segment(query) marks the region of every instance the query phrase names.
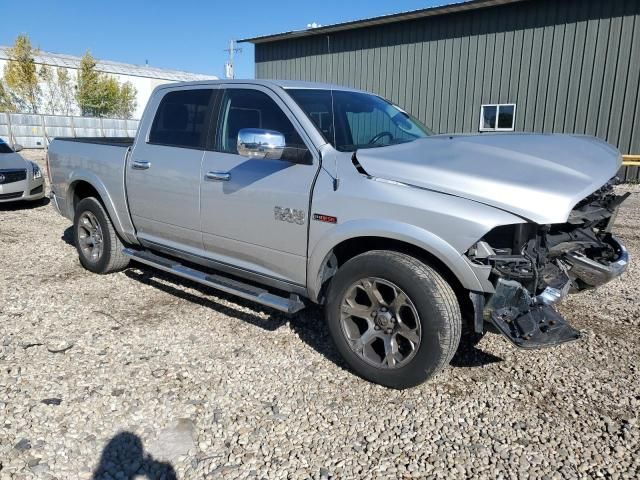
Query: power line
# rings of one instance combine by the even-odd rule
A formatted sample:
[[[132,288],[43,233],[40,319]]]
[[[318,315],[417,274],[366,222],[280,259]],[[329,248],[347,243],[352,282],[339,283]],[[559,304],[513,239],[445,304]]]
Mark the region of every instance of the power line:
[[[228,52],[228,59],[225,65],[225,78],[230,79],[235,78],[234,65],[234,54],[242,52],[242,48],[236,46],[236,43],[233,39],[229,41],[229,47],[223,51]]]

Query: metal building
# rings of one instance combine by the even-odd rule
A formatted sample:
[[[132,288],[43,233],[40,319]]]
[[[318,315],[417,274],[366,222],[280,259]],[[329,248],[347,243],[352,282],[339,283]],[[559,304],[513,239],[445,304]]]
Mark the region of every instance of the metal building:
[[[216,76],[186,72],[182,71],[160,68],[147,65],[137,65],[97,59],[96,70],[115,78],[119,83],[130,82],[136,89],[136,109],[132,117],[139,119],[154,88],[159,85],[171,82],[217,79]],[[77,80],[77,72],[80,66],[81,57],[70,55],[40,51],[33,57],[38,70],[42,65],[54,68],[63,68],[68,71],[74,84]],[[9,47],[0,46],[0,75],[4,69],[5,64],[10,61]],[[42,84],[42,88],[47,96],[46,85]],[[76,107],[74,114],[79,114]],[[53,113],[47,112],[44,108],[42,113]]]
[[[474,132],[490,130],[579,133],[598,136],[617,146],[625,154],[640,154],[640,0],[474,0],[466,2],[303,30],[244,39],[255,44],[255,72],[257,78],[297,79],[337,83],[375,92],[398,104],[438,132]],[[640,179],[638,167],[627,167],[623,174],[626,179]]]

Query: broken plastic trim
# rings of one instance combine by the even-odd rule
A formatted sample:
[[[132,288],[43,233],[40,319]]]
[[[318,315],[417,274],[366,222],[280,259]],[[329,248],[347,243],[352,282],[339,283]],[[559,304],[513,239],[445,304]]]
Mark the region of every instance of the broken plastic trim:
[[[510,341],[519,348],[532,349],[547,347],[579,339],[581,335],[579,331],[570,326],[564,318],[542,299],[531,297],[530,293],[518,282],[513,280],[507,280],[500,278],[497,283],[496,292],[487,303],[485,312],[492,324]]]

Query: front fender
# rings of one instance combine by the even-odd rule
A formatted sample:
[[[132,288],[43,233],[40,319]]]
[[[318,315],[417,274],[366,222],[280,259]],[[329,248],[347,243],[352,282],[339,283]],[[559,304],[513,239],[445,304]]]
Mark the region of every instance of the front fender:
[[[312,300],[318,300],[322,284],[321,272],[329,256],[334,248],[344,241],[360,237],[381,237],[401,241],[422,249],[437,258],[450,269],[464,287],[472,291],[492,291],[493,287],[482,272],[452,246],[441,238],[431,232],[417,226],[391,220],[369,219],[359,219],[345,222],[336,226],[324,234],[314,246],[309,256],[307,274],[308,293]]]

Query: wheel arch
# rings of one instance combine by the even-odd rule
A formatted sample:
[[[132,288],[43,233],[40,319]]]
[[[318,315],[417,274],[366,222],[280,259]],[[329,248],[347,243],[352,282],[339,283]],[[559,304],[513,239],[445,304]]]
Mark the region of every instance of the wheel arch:
[[[95,175],[91,176],[79,175],[71,178],[69,184],[66,197],[67,213],[68,218],[73,219],[75,215],[75,210],[77,205],[82,199],[90,197],[95,197],[103,206],[118,235],[130,242],[131,240],[130,236],[126,234],[123,224],[113,201],[102,181]]]
[[[373,250],[392,250],[408,254],[433,267],[448,281],[457,293],[464,293],[466,298],[466,291],[484,291],[488,287],[479,277],[464,256],[441,238],[419,227],[393,222],[378,221],[375,229],[359,229],[358,225],[342,226],[341,231],[336,231],[320,240],[309,257],[308,272],[309,299],[322,304],[324,291],[328,282],[340,265],[359,254]]]

